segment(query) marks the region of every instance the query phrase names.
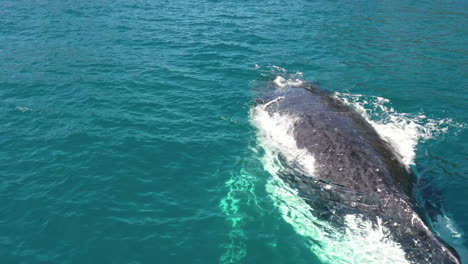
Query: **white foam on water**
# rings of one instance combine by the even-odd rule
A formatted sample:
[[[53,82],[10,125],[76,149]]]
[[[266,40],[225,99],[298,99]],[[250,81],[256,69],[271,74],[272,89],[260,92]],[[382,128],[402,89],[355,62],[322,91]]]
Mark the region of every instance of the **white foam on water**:
[[[273,81],[277,88],[296,87],[300,87],[304,82],[303,74],[302,72],[290,73],[284,68],[274,65],[269,65],[267,68],[267,73],[263,73],[262,75],[266,76],[270,76],[272,75],[277,77]],[[256,70],[261,68],[259,65],[255,65]]]
[[[454,246],[463,261],[463,259],[468,259],[468,250],[463,244],[464,238],[464,234],[462,230],[453,219],[446,215],[437,215],[437,220],[433,222],[434,229],[437,230],[438,235],[445,241],[449,242],[453,246]]]
[[[334,93],[335,97],[353,108],[371,124],[376,130],[382,139],[388,142],[402,158],[402,162],[408,167],[414,164],[416,153],[416,149],[417,145],[420,141],[429,139],[441,134],[448,132],[450,127],[456,127],[460,128],[464,126],[459,124],[448,118],[439,120],[427,118],[425,115],[413,115],[397,112],[391,105],[388,99],[380,97],[367,97],[358,94],[340,93]]]
[[[438,217],[437,215],[437,219],[438,220],[433,223],[439,232],[441,236],[453,242],[457,242],[457,244],[461,244],[461,238],[463,234],[461,230],[458,226],[452,219],[445,215],[439,215]]]
[[[286,115],[281,115],[277,113],[270,115],[264,108],[270,104],[282,98],[278,98],[263,105],[258,105],[254,110],[252,116],[252,121],[256,127],[263,128],[259,130],[260,136],[264,141],[264,146],[278,154],[281,154],[288,162],[298,164],[307,175],[314,175],[315,171],[315,158],[305,149],[299,149],[293,136],[291,135],[294,123],[296,122],[296,118]]]
[[[274,81],[274,82],[279,88],[292,87],[298,87],[302,85],[303,84],[303,80],[299,78],[295,78],[293,79],[289,78],[287,79],[281,76],[277,76]]]
[[[347,263],[351,264],[364,263],[377,263],[382,264],[389,263],[410,263],[405,259],[404,252],[400,246],[389,238],[388,230],[380,223],[376,225],[364,219],[359,215],[346,215],[345,220],[345,226],[343,230],[338,230],[326,222],[315,217],[313,210],[298,194],[296,190],[292,189],[279,178],[278,174],[283,168],[279,159],[280,155],[289,162],[294,162],[300,165],[304,171],[313,176],[315,169],[315,159],[307,150],[298,148],[292,133],[296,119],[292,116],[268,113],[265,109],[265,105],[258,105],[251,112],[252,123],[258,128],[258,142],[264,150],[264,155],[259,157],[267,171],[272,175],[267,184],[266,188],[286,222],[292,225],[295,231],[307,240],[312,252],[324,263]],[[266,104],[276,103],[272,101]]]
[[[16,109],[22,112],[31,111],[32,111],[32,109],[27,107],[19,106],[17,106]]]

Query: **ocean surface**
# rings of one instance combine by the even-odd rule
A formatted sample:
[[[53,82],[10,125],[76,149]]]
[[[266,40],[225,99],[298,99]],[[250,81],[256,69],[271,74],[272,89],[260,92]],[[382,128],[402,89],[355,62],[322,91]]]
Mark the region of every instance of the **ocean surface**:
[[[163,0],[23,1],[1,0],[0,9],[0,263],[129,263],[133,264],[154,263],[313,263],[380,263],[369,249],[383,241],[379,237],[363,236],[341,243],[328,239],[320,228],[312,228],[311,219],[300,197],[276,177],[264,149],[266,142],[259,131],[280,131],[255,111],[255,99],[259,84],[268,79],[283,84],[305,80],[316,82],[356,109],[395,147],[408,165],[423,179],[418,194],[444,209],[432,228],[460,253],[464,262],[468,262],[468,34],[468,3],[462,0],[444,1],[290,1],[268,0],[253,1]],[[371,234],[376,228],[367,226],[368,233],[360,232],[357,224],[351,232]],[[378,248],[380,253],[395,256],[393,249]]]

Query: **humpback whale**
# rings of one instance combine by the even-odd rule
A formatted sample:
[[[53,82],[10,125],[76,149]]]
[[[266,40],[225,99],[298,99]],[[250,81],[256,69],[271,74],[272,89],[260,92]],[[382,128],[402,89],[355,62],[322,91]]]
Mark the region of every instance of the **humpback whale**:
[[[288,85],[279,85],[272,81],[268,81],[257,102],[270,116],[277,115],[289,116],[293,122],[292,129],[288,132],[293,136],[297,148],[309,152],[313,157],[313,161],[304,161],[315,163],[313,172],[300,167],[303,161],[299,162],[280,156],[280,163],[289,169],[281,171],[279,178],[297,192],[320,219],[336,226],[342,225],[347,215],[358,215],[368,221],[385,227],[389,234],[389,238],[399,245],[404,251],[404,257],[410,263],[459,264],[461,261],[456,251],[431,231],[430,226],[415,198],[415,187],[417,179],[408,167],[404,165],[399,155],[390,144],[381,138],[373,127],[359,114],[327,91],[312,83],[300,82]]]

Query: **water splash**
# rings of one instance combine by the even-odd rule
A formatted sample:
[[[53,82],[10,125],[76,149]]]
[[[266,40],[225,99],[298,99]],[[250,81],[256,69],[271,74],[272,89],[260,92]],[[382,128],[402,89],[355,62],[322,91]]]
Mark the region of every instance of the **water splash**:
[[[299,149],[296,144],[295,138],[291,136],[294,123],[296,122],[296,118],[288,115],[281,115],[277,113],[270,115],[264,108],[274,101],[266,103],[265,105],[258,105],[253,111],[251,115],[253,124],[257,127],[262,129],[259,130],[259,136],[262,140],[262,142],[266,148],[277,154],[281,153],[282,157],[286,158],[287,162],[297,164],[302,171],[308,175],[315,175],[315,158],[305,149]],[[275,162],[279,164],[279,160]]]
[[[335,93],[334,97],[355,109],[362,116],[374,127],[382,139],[390,143],[392,146],[402,158],[403,163],[408,167],[413,164],[416,156],[416,148],[419,142],[445,134],[451,129],[455,128],[459,129],[465,127],[449,118],[441,119],[432,119],[427,117],[423,114],[414,115],[405,113],[400,113],[395,110],[388,99],[376,96],[368,97],[359,94],[341,93]]]

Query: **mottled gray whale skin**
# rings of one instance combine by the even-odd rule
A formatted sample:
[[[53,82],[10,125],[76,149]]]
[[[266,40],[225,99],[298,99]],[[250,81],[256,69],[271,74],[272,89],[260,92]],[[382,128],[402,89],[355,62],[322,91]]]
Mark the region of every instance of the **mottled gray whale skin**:
[[[266,110],[270,115],[275,114],[294,116],[296,121],[292,132],[299,148],[308,150],[315,158],[316,175],[306,175],[292,164],[284,164],[289,170],[282,173],[281,178],[298,191],[320,217],[338,226],[343,222],[343,217],[348,214],[358,214],[374,223],[379,220],[389,231],[392,240],[400,244],[404,251],[406,259],[412,263],[423,263],[446,264],[461,263],[458,255],[454,249],[445,243],[431,231],[416,204],[414,192],[416,177],[403,164],[400,158],[388,143],[380,138],[375,129],[356,112],[326,91],[306,82],[299,87],[277,87],[272,81],[268,90],[269,95],[263,101]]]

